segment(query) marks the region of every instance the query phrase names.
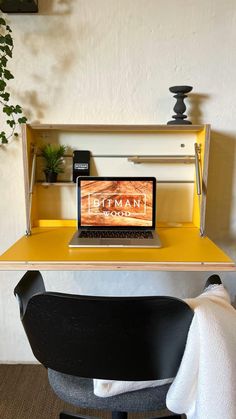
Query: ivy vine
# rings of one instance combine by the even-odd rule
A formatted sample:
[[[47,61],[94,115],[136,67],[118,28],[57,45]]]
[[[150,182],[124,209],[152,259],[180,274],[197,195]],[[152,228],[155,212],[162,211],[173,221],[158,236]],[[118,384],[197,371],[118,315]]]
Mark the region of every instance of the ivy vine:
[[[10,131],[7,135],[5,131],[0,131],[0,143],[4,144],[8,143],[9,138],[13,136],[19,136],[15,131],[17,124],[26,123],[27,119],[26,117],[22,115],[23,111],[20,105],[15,105],[10,104],[10,94],[7,90],[7,84],[9,80],[14,79],[14,77],[10,70],[7,67],[8,62],[9,58],[12,58],[12,53],[14,46],[12,35],[11,36],[12,31],[10,27],[2,16],[0,16],[0,105],[2,106],[2,110],[5,115],[6,119],[6,124],[8,124],[10,128]]]

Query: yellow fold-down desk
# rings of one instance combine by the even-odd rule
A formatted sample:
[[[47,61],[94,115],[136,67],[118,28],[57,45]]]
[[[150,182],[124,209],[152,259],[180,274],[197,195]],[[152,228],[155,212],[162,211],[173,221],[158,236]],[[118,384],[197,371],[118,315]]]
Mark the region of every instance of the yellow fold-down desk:
[[[228,271],[236,270],[234,262],[208,238],[199,236],[199,230],[194,227],[179,228],[163,227],[158,229],[163,247],[158,249],[96,248],[69,248],[68,243],[75,230],[74,227],[41,227],[32,229],[32,235],[23,237],[4,253],[0,258],[0,270],[32,270],[36,269],[43,270],[152,270],[183,271]]]
[[[236,270],[235,263],[205,235],[205,219],[207,199],[208,160],[210,148],[210,125],[204,125],[40,125],[22,125],[22,144],[24,171],[26,221],[26,235],[19,240],[0,257],[0,270],[28,270],[32,269],[51,270],[168,270],[176,271],[191,270],[211,271]],[[76,188],[71,178],[72,154],[65,157],[65,172],[56,184],[48,184],[44,182],[43,165],[40,147],[46,143],[67,145],[68,149],[91,150],[91,175],[106,176],[119,176],[123,174],[130,176],[155,176],[157,180],[157,210],[158,230],[163,247],[159,249],[95,248],[69,248],[68,244],[75,230],[76,206]]]

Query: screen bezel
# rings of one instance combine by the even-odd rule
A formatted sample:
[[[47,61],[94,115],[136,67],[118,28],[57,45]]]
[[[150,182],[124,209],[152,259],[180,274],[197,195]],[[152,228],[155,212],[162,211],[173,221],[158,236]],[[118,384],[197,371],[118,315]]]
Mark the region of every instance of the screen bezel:
[[[83,230],[123,230],[155,230],[156,220],[156,177],[123,177],[125,176],[119,177],[113,176],[109,177],[91,176],[82,176],[77,178],[77,217],[78,229]],[[83,226],[80,224],[81,218],[81,208],[80,204],[81,192],[81,187],[80,182],[85,180],[89,180],[106,181],[114,180],[135,181],[152,181],[153,202],[152,221],[152,226]]]

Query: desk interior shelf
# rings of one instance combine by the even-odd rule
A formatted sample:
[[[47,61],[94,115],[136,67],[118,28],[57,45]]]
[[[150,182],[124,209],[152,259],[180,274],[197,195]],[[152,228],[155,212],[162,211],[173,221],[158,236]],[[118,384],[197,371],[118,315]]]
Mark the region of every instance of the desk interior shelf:
[[[91,176],[118,176],[122,175],[131,176],[155,176],[157,180],[157,221],[169,223],[190,222],[199,229],[200,234],[204,235],[205,223],[206,188],[200,193],[199,183],[207,184],[207,171],[209,148],[209,126],[199,125],[186,126],[144,125],[117,126],[105,125],[25,125],[23,129],[23,145],[25,168],[25,178],[27,225],[26,229],[29,235],[32,228],[38,224],[38,220],[71,219],[76,218],[76,190],[70,182],[72,178],[72,153],[73,149],[82,150],[89,150],[91,155]],[[65,173],[59,176],[58,183],[51,185],[44,182],[43,161],[39,151],[41,146],[46,143],[67,145],[67,153],[65,157]],[[196,146],[199,147],[199,154],[196,159]],[[201,167],[197,171],[197,164]]]

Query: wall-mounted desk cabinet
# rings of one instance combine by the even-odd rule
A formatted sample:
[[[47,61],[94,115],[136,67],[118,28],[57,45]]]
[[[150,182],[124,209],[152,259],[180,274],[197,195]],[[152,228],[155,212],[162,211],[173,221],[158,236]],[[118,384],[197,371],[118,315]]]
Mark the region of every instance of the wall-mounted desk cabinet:
[[[22,136],[26,206],[26,228],[26,234],[0,257],[0,269],[78,270],[90,269],[153,270],[236,270],[234,262],[205,235],[205,216],[207,201],[207,187],[208,161],[210,146],[210,127],[206,125],[173,126],[161,125],[134,126],[112,125],[23,125]],[[76,187],[72,180],[72,151],[76,150],[91,150],[91,175],[110,176],[155,176],[157,180],[157,226],[163,247],[159,249],[125,249],[101,248],[73,249],[68,247],[68,243],[76,227]],[[67,154],[65,158],[65,171],[55,184],[44,183],[43,164],[39,148],[46,143],[67,145]]]

